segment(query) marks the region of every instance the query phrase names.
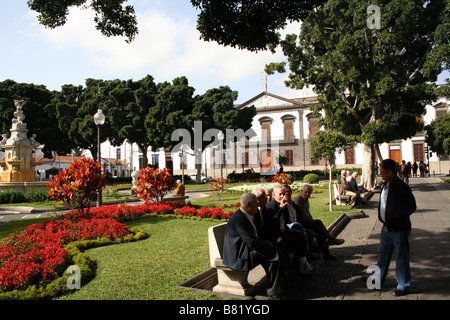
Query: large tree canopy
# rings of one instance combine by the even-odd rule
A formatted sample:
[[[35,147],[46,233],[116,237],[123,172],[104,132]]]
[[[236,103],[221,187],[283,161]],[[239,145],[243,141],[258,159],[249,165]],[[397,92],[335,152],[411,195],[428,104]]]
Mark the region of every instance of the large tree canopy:
[[[254,51],[266,49],[268,44],[277,44],[279,40],[278,31],[286,26],[288,22],[299,21],[306,17],[307,13],[315,6],[322,5],[327,0],[191,0],[192,5],[200,10],[197,28],[200,32],[203,39],[207,41],[215,41],[221,44]],[[74,6],[88,8],[94,10],[96,15],[94,19],[97,29],[107,36],[125,36],[127,42],[133,41],[138,33],[138,25],[133,5],[123,5],[128,0],[28,0],[29,8],[37,12],[39,21],[43,25],[49,28],[55,28],[65,24],[69,13],[69,8]]]
[[[265,50],[268,44],[278,44],[280,35],[278,31],[286,26],[288,22],[299,21],[306,17],[309,11],[315,6],[321,5],[327,1],[323,0],[231,0],[227,1],[219,0],[191,0],[191,3],[201,11],[198,17],[198,24],[197,29],[200,31],[202,39],[209,41],[215,41],[222,45],[236,47],[252,51]]]
[[[435,39],[436,30],[447,21],[448,11],[447,0],[422,1],[412,0],[375,1],[345,0],[331,0],[325,5],[315,10],[303,21],[300,35],[288,35],[282,43],[283,53],[287,56],[290,73],[287,85],[293,88],[300,89],[309,84],[314,86],[314,90],[318,93],[320,102],[316,111],[324,110],[325,116],[322,122],[326,128],[335,129],[349,135],[358,135],[359,141],[365,144],[366,148],[364,163],[367,167],[363,168],[363,182],[370,187],[372,183],[375,163],[374,150],[379,143],[410,137],[416,134],[422,124],[415,119],[424,113],[426,105],[436,98],[433,82],[445,67],[442,54],[429,55],[435,48],[439,48],[440,53],[448,49],[450,45],[444,41],[441,34],[439,39]],[[374,4],[378,5],[380,26],[375,27],[367,21],[372,18],[367,9]],[[267,65],[267,72],[283,71],[286,63]]]
[[[125,36],[127,42],[132,42],[138,32],[137,23],[134,7],[129,5],[123,6],[127,0],[41,0],[28,0],[28,4],[29,8],[39,13],[38,18],[40,23],[45,26],[52,29],[63,25],[66,23],[69,12],[69,8],[73,6],[88,8],[94,10],[96,14],[94,20],[96,23],[96,27],[104,36]]]

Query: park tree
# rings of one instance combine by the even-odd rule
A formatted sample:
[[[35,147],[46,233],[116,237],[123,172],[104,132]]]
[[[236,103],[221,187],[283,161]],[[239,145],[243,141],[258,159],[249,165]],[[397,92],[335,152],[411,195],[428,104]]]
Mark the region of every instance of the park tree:
[[[45,146],[43,151],[46,157],[51,157],[52,151],[66,151],[68,136],[67,131],[61,130],[58,126],[56,119],[56,115],[47,107],[54,98],[55,92],[51,92],[43,85],[39,85],[22,83],[18,83],[12,80],[6,80],[0,83],[0,125],[2,133],[9,135],[9,131],[11,128],[11,122],[15,109],[14,100],[24,100],[26,103],[23,108],[25,116],[25,121],[29,135],[36,134],[37,136],[36,140]]]
[[[278,31],[284,28],[290,22],[298,22],[304,19],[307,15],[315,6],[319,6],[325,3],[325,0],[235,0],[228,1],[215,0],[191,0],[191,2],[199,11],[197,28],[201,34],[201,38],[207,41],[215,41],[222,45],[235,47],[252,51],[266,50],[268,45],[277,45],[280,39],[280,35]]]
[[[447,115],[440,116],[433,120],[429,125],[425,127],[426,133],[426,141],[432,151],[437,153],[439,156],[445,155],[450,155],[450,114],[445,114]]]
[[[194,150],[194,154],[196,157],[196,163],[201,164],[201,154],[211,143],[210,137],[204,134],[209,130],[216,129],[215,131],[221,131],[226,135],[227,129],[236,133],[235,137],[226,136],[224,140],[224,144],[238,141],[241,137],[240,132],[244,133],[251,128],[252,120],[256,113],[255,107],[251,107],[240,109],[234,108],[234,103],[238,96],[238,92],[232,90],[227,86],[220,87],[207,90],[204,94],[195,96],[194,106],[191,113],[187,118],[187,129],[191,136],[190,141],[193,142],[190,147]],[[197,165],[197,178],[200,179],[201,170],[201,166]],[[202,137],[201,141],[195,141],[196,129],[202,131],[197,133],[197,137]],[[196,125],[196,121],[202,123]]]
[[[113,115],[113,119],[119,118],[126,120],[125,122],[120,121],[120,123],[117,127],[118,133],[118,137],[123,140],[126,139],[131,143],[136,143],[143,156],[143,162],[144,168],[148,163],[147,149],[151,146],[151,142],[148,138],[145,122],[146,116],[149,112],[151,108],[155,107],[157,95],[158,94],[157,87],[153,77],[148,75],[140,80],[135,82],[131,80],[126,81],[126,90],[129,90],[132,96],[129,102],[123,105],[118,104]],[[125,91],[125,88],[120,89]]]
[[[86,85],[83,89],[83,91],[79,98],[77,110],[75,116],[70,123],[69,135],[76,145],[84,149],[89,149],[92,155],[97,155],[97,129],[95,124],[93,118],[98,109],[102,110],[106,117],[106,121],[101,128],[101,142],[108,140],[114,145],[120,145],[123,141],[118,136],[117,128],[124,123],[125,115],[124,111],[119,113],[123,104],[129,103],[126,92],[119,92],[119,88],[124,85],[121,80],[110,80],[92,79],[90,78],[86,80]]]
[[[194,101],[194,95],[195,89],[189,85],[188,79],[184,76],[173,79],[172,83],[168,82],[158,83],[157,88],[158,93],[156,99],[156,103],[150,107],[144,121],[145,127],[147,134],[147,138],[154,151],[161,148],[166,148],[170,151],[175,143],[172,139],[172,133],[176,130],[182,128],[188,128],[187,117],[192,112]]]
[[[314,159],[326,159],[327,168],[329,175],[329,208],[330,212],[333,211],[332,202],[332,168],[333,170],[332,164],[334,161],[335,153],[343,151],[345,147],[351,146],[354,142],[354,140],[347,136],[336,130],[329,130],[325,131],[319,131],[311,138],[309,142],[310,146],[311,158]]]
[[[69,132],[71,128],[72,121],[75,119],[79,106],[80,98],[83,92],[83,86],[63,85],[60,91],[54,91],[52,101],[44,107],[51,121],[57,125],[59,131],[57,135],[53,131],[53,137],[58,137],[49,144],[46,140],[45,146],[51,151],[55,151],[59,154],[66,154],[71,153],[72,149],[77,149],[77,144],[69,136]]]
[[[74,6],[79,7],[92,9],[96,14],[94,20],[96,24],[96,29],[106,36],[125,36],[127,42],[133,41],[138,32],[136,15],[133,6],[123,4],[127,2],[126,0],[71,0],[28,0],[28,4],[29,8],[37,12],[39,22],[46,27],[53,29],[66,23],[70,7]]]
[[[415,119],[424,113],[426,104],[430,103],[436,98],[434,82],[445,66],[443,54],[450,46],[441,33],[439,39],[435,39],[436,31],[442,25],[448,23],[448,1],[443,0],[427,1],[399,0],[382,1],[330,0],[324,5],[313,10],[302,23],[300,35],[289,35],[280,43],[288,62],[274,63],[266,66],[267,73],[284,72],[287,64],[290,72],[286,85],[292,88],[301,89],[308,85],[313,85],[320,101],[313,111],[323,111],[325,116],[322,122],[326,129],[334,129],[348,135],[356,135],[359,142],[364,143],[362,183],[367,188],[373,188],[377,158],[382,158],[377,150],[380,143],[411,137],[421,128],[421,123]],[[437,53],[430,57],[431,52]]]
[[[199,30],[203,39],[207,41],[215,41],[221,44],[255,51],[267,49],[267,44],[277,44],[280,38],[278,31],[286,26],[288,22],[301,21],[313,7],[323,5],[326,0],[191,0],[193,7],[199,10],[197,29]],[[96,24],[96,29],[106,36],[125,36],[128,43],[133,41],[138,33],[138,25],[133,5],[124,5],[128,0],[115,0],[109,1],[97,0],[27,0],[29,8],[37,12],[39,22],[46,27],[52,29],[64,25],[68,18],[70,7],[80,7],[93,10],[96,14],[94,20]]]

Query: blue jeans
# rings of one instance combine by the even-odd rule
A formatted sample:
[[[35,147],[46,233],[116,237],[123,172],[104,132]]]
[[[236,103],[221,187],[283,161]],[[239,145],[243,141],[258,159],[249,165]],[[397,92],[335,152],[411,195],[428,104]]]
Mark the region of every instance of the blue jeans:
[[[381,285],[383,285],[386,278],[394,248],[397,254],[396,269],[397,289],[402,290],[409,289],[411,280],[410,263],[410,254],[409,241],[410,231],[402,231],[388,232],[387,228],[383,226],[380,237],[380,243],[378,251],[378,258],[377,265],[380,269],[381,281]]]

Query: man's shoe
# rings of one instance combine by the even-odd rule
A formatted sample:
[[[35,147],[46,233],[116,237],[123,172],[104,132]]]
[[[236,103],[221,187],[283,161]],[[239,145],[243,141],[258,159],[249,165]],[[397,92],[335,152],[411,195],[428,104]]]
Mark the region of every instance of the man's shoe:
[[[409,294],[409,289],[408,287],[403,290],[397,289],[396,289],[391,293],[396,297],[404,296],[408,294]]]

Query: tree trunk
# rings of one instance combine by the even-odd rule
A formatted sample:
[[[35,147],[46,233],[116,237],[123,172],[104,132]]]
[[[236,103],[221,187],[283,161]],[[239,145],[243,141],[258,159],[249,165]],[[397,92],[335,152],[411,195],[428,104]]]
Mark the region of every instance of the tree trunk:
[[[331,163],[332,162],[328,161],[329,173],[329,209],[331,213],[333,210],[332,199],[333,201],[332,190],[332,168]]]
[[[376,154],[374,146],[370,146],[364,145],[363,151],[363,155],[362,176],[361,174],[362,180],[362,186],[366,189],[370,189],[374,188],[376,175],[375,166],[377,164],[376,159]]]
[[[143,168],[146,168],[148,164],[148,158],[147,151],[149,146],[145,144],[138,144],[139,149],[142,153],[143,155]]]

